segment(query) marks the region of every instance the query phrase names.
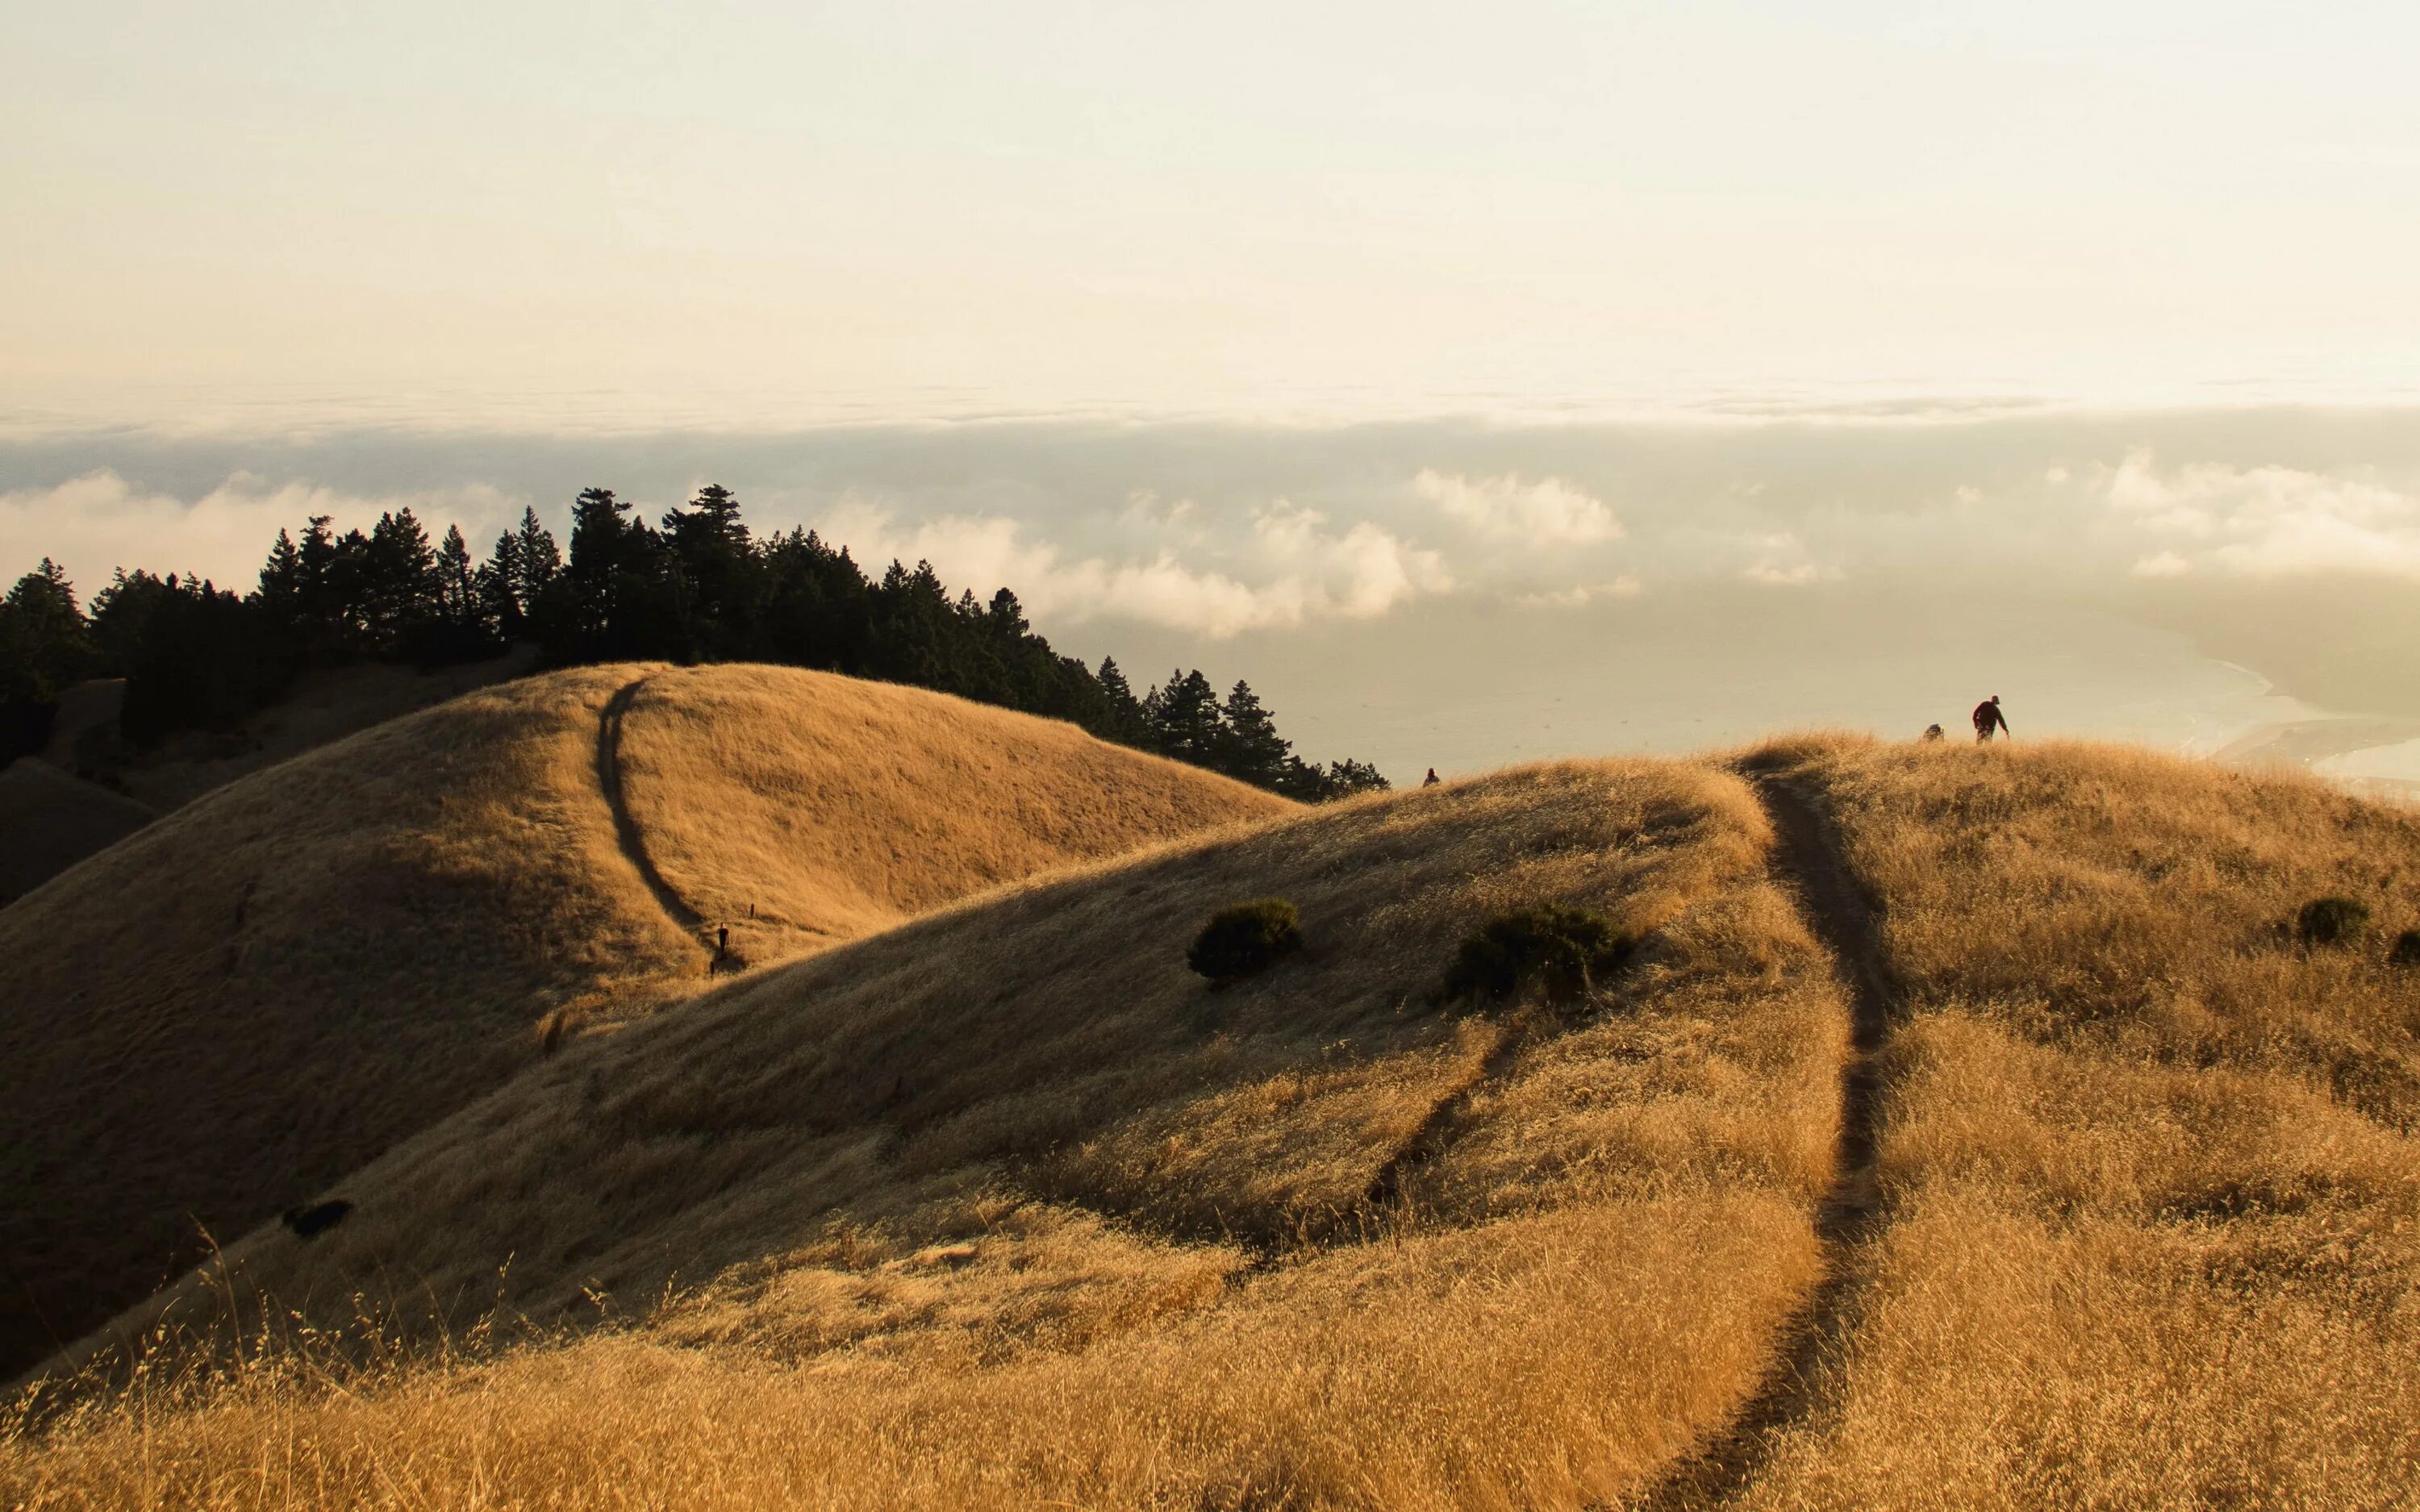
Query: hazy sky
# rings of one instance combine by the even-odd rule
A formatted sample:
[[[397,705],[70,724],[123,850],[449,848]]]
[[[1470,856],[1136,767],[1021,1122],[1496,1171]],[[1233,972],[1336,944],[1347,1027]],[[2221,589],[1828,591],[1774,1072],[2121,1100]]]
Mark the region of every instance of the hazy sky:
[[[281,424],[306,413],[442,424],[783,424],[992,412],[1413,413],[1761,406],[1989,393],[2118,405],[2273,396],[2372,401],[2420,394],[2420,6],[2033,0],[2026,4],[1661,4],[782,5],[416,0],[411,5],[175,2],[0,8],[0,422]]]
[[[560,532],[579,487],[613,486],[654,515],[712,479],[736,488],[758,530],[812,525],[876,571],[892,557],[930,559],[954,587],[1013,587],[1054,642],[1089,659],[1112,653],[1140,679],[1184,665],[1254,683],[1311,755],[1376,758],[1398,779],[1560,751],[1691,748],[1816,723],[1910,733],[2000,691],[2024,735],[2065,731],[2211,750],[2254,725],[2330,711],[2386,717],[2366,745],[2420,736],[2420,410],[2332,409],[1992,417],[1525,424],[1441,420],[1346,424],[1068,421],[559,435],[378,428],[275,439],[113,431],[0,440],[0,570],[54,554],[88,593],[122,563],[248,585],[275,532],[321,512],[353,526],[408,503],[435,529],[458,520],[480,548],[530,506]]]
[[[559,528],[576,489],[602,483],[659,509],[710,478],[738,488],[759,526],[817,525],[869,561],[928,555],[954,584],[1014,586],[1063,647],[1252,678],[1314,755],[1375,755],[1399,777],[1548,751],[1698,745],[1808,722],[1910,731],[2003,691],[2022,733],[2065,729],[2210,748],[2248,725],[2330,710],[2373,717],[2384,741],[2420,708],[2420,5],[2055,0],[1987,8],[1944,3],[934,5],[530,3],[0,4],[0,574],[58,555],[88,594],[119,563],[247,582],[275,529],[321,511],[356,525],[402,503],[484,538],[532,504]]]

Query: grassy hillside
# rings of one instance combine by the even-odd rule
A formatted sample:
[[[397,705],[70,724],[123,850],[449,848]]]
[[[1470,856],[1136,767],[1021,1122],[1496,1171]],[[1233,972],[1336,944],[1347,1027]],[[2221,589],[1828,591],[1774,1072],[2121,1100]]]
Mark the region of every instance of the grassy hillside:
[[[1288,812],[1292,805],[1239,784],[1093,738],[1075,727],[829,673],[766,666],[664,670],[644,680],[620,715],[619,751],[623,796],[663,883],[704,920],[731,928],[731,951],[752,963],[774,961],[890,927],[946,902],[1055,866],[1091,860],[1238,818]]]
[[[75,778],[40,760],[26,758],[0,769],[0,907],[86,856],[101,851],[150,822],[155,812],[143,804]]]
[[[347,1181],[355,1215],[312,1244],[264,1230],[229,1250],[239,1309],[267,1295],[325,1327],[392,1276],[390,1327],[411,1335],[435,1313],[462,1335],[493,1305],[567,1334],[494,1364],[436,1368],[342,1399],[258,1375],[170,1428],[176,1442],[146,1470],[113,1420],[7,1467],[12,1496],[281,1505],[288,1501],[638,1504],[678,1483],[684,1505],[1184,1504],[1569,1503],[1619,1492],[1721,1426],[1753,1389],[1819,1263],[1813,1208],[1830,1180],[1845,1021],[1828,964],[1768,874],[1765,816],[1740,780],[1707,769],[1647,764],[1553,767],[1320,811],[1018,889],[724,988],[703,1001],[558,1057]],[[1647,942],[1577,1017],[1449,1012],[1434,992],[1461,935],[1496,910],[1545,901],[1605,907]],[[1265,977],[1214,994],[1183,964],[1185,944],[1215,905],[1274,891],[1298,903],[1309,945]],[[266,1445],[281,1471],[240,1489],[221,1475]]]
[[[1831,1355],[1805,1421],[1780,1436],[1745,1504],[1761,1507],[2409,1507],[2420,1452],[2420,970],[2389,962],[2396,932],[2420,925],[2420,814],[2355,801],[2310,780],[2250,777],[2129,751],[2068,746],[1958,750],[1853,745],[1783,751],[1826,796],[1852,867],[1886,905],[1881,944],[1905,1015],[1889,1049],[1880,1168],[1887,1217],[1853,1254],[1845,1346]],[[2335,893],[2367,903],[2376,921],[2362,938],[2337,946],[2303,944],[2291,926],[2304,903]]]
[[[605,667],[523,679],[381,726],[219,788],[0,911],[0,956],[12,964],[0,1026],[0,1241],[10,1284],[0,1291],[0,1365],[17,1367],[97,1323],[199,1256],[204,1237],[244,1230],[505,1080],[571,1030],[627,1018],[705,984],[706,919],[647,869],[659,849],[710,907],[718,838],[765,830],[803,810],[840,841],[787,867],[783,898],[892,896],[884,879],[814,873],[816,862],[894,866],[846,834],[885,815],[821,800],[850,781],[851,741],[871,710],[926,732],[920,751],[984,750],[923,771],[923,791],[966,817],[896,866],[922,881],[918,903],[1064,861],[1289,806],[1218,777],[1090,741],[1059,726],[926,693],[794,672]],[[685,787],[680,742],[705,726],[683,712],[692,699],[721,710],[716,734],[787,778],[741,806],[723,777]],[[815,916],[829,934],[766,942],[774,954],[863,928],[862,913]],[[625,785],[609,714],[639,709],[626,738],[645,756]],[[1106,785],[1108,797],[1090,832],[1063,819]],[[954,791],[960,773],[987,762],[1003,766],[978,793]],[[608,792],[628,785],[641,799],[618,813]],[[917,781],[912,758],[890,767],[894,781]],[[946,854],[954,841],[977,850],[973,865]]]
[[[2420,923],[2420,817],[2323,787],[2109,748],[1914,747],[1810,738],[1707,764],[1632,763],[1541,768],[1282,818],[1010,889],[768,972],[540,1064],[347,1180],[354,1217],[313,1244],[263,1229],[106,1336],[155,1340],[148,1368],[0,1440],[0,1499],[31,1506],[482,1505],[1763,1508],[2407,1507],[2419,1450],[2420,972],[2395,939]],[[1472,1013],[1432,992],[1464,931],[1498,908],[1553,901],[1604,907],[1648,942],[1582,1015]],[[1183,969],[1182,947],[1213,905],[1268,892],[1298,903],[1310,945],[1265,977],[1214,994]],[[2305,903],[2333,895],[2365,903],[2371,922],[2331,942],[2297,929]]]

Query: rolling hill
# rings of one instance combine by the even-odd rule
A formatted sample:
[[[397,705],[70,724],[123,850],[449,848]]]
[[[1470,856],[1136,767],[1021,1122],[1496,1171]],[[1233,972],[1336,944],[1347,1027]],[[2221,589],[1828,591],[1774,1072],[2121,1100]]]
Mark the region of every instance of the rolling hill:
[[[587,668],[498,686],[371,729],[218,787],[0,911],[0,956],[11,964],[0,1033],[0,1248],[10,1275],[0,1304],[0,1367],[20,1368],[190,1265],[210,1240],[245,1229],[500,1084],[553,1046],[696,992],[709,969],[808,951],[994,883],[1291,806],[1220,777],[1095,742],[1066,727],[928,693],[785,669]],[[950,814],[902,847],[893,816],[873,794],[887,782]],[[711,940],[742,889],[763,898],[757,928],[732,917],[734,950],[717,963]],[[749,890],[720,880],[715,866],[731,857],[765,866]],[[895,733],[877,754],[861,743],[869,727]],[[809,832],[821,846],[783,848],[782,836]],[[711,729],[712,752],[682,750]]]
[[[156,813],[141,803],[76,778],[37,758],[23,758],[0,769],[0,908],[82,859],[110,846],[151,821]]]
[[[1016,885],[712,988],[683,1009],[569,1044],[349,1175],[348,1220],[310,1242],[267,1226],[84,1345],[94,1372],[0,1442],[0,1497],[27,1505],[855,1506],[1910,1508],[2408,1506],[2420,1430],[2409,1369],[2420,1348],[2420,816],[2309,782],[2090,746],[1943,748],[1825,736],[1698,762],[1567,764],[1266,819]],[[1574,1012],[1445,999],[1437,985],[1468,930],[1501,911],[1551,903],[1603,909],[1640,942]],[[1184,969],[1184,947],[1212,907],[1268,893],[1298,904],[1308,944],[1264,976],[1215,992]]]
[[[1612,1492],[1720,1424],[1752,1388],[1772,1339],[1820,1267],[1815,1208],[1830,1183],[1845,1019],[1827,960],[1768,873],[1766,816],[1736,777],[1689,767],[1622,764],[1541,768],[1387,801],[1331,807],[1032,884],[743,981],[543,1064],[346,1181],[353,1215],[308,1244],[271,1227],[230,1245],[234,1284],[334,1328],[380,1275],[415,1278],[380,1299],[390,1337],[469,1334],[496,1306],[551,1328],[618,1323],[589,1342],[635,1392],[584,1406],[597,1439],[725,1504],[771,1504],[812,1482],[876,1504],[1053,1496],[1217,1504],[1263,1487],[1384,1487],[1390,1505],[1439,1504],[1490,1486],[1523,1499]],[[1436,999],[1459,937],[1494,910],[1538,900],[1606,908],[1645,944],[1584,1016],[1472,1016]],[[1211,907],[1268,891],[1298,903],[1309,945],[1268,977],[1213,994],[1183,964],[1183,946]],[[813,1425],[808,1463],[755,1464],[752,1443]],[[512,1415],[556,1416],[555,1386],[525,1379]],[[736,1396],[779,1412],[710,1426]],[[569,1390],[586,1368],[557,1357],[536,1369]],[[1444,1443],[1422,1442],[1440,1416],[1466,1418]]]

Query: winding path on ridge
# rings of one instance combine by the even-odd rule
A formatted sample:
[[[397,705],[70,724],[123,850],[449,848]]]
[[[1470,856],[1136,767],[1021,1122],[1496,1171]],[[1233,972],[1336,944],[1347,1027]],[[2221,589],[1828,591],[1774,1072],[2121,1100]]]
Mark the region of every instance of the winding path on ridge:
[[[621,774],[620,748],[624,717],[648,679],[643,676],[619,688],[607,702],[600,717],[596,762],[598,783],[613,816],[619,848],[637,871],[664,914],[701,949],[706,949],[697,936],[705,921],[664,879],[647,855],[643,835],[627,804]]]
[[[1802,779],[1751,766],[1743,769],[1775,825],[1774,871],[1792,891],[1812,933],[1830,954],[1851,1005],[1853,1053],[1842,1072],[1840,1125],[1830,1187],[1818,1209],[1817,1230],[1824,1251],[1824,1275],[1784,1327],[1776,1359],[1761,1385],[1719,1437],[1675,1465],[1631,1505],[1653,1512],[1694,1512],[1729,1503],[1766,1461],[1777,1433],[1804,1420],[1814,1407],[1815,1382],[1823,1356],[1843,1343],[1858,1248],[1871,1238],[1882,1218],[1876,1149],[1882,1090],[1880,1055],[1902,1013],[1882,963],[1873,909],[1845,865],[1828,820]]]

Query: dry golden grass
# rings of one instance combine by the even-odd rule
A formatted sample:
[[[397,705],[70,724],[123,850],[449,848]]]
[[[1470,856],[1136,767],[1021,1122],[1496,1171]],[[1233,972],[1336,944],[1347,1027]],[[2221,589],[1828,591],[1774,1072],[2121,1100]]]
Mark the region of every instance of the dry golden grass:
[[[1902,1016],[1884,1048],[1879,1211],[1828,1250],[1810,1220],[1832,1178],[1847,1025],[1834,966],[1770,876],[1774,834],[1745,782],[1683,764],[1566,764],[1276,818],[999,888],[849,944],[746,976],[535,1066],[352,1176],[353,1218],[313,1244],[264,1228],[103,1336],[148,1354],[141,1370],[37,1399],[50,1414],[0,1434],[0,1505],[79,1506],[1369,1507],[1676,1505],[1709,1485],[1751,1508],[2410,1507],[2420,1448],[2420,971],[2389,961],[2393,933],[2420,922],[2420,813],[2359,803],[2321,785],[2088,747],[1933,748],[1815,738],[1753,757],[1820,800],[1848,866],[1870,891]],[[1650,940],[1588,1015],[1454,1013],[1431,994],[1460,934],[1493,910],[1550,901],[1606,908]],[[1183,945],[1214,906],[1275,892],[1298,904],[1310,947],[1264,977],[1213,994],[1182,966]],[[666,877],[734,877],[792,862],[713,824],[658,817]],[[807,920],[916,904],[819,884],[809,866],[753,943],[813,949]],[[735,751],[712,782],[645,754],[631,783],[686,784],[737,812],[804,768]],[[2289,921],[2323,894],[2363,898],[2380,927],[2351,948],[2304,947]],[[1828,1266],[1807,1389],[1776,1389],[1770,1366]],[[1658,1480],[1690,1449],[1729,1437],[1750,1401],[1740,1475]],[[880,783],[846,800],[870,834],[911,804]],[[756,695],[742,689],[699,718],[729,725]]]
[[[2076,747],[1955,749],[1816,743],[1792,752],[1829,799],[1851,863],[1885,906],[1884,945],[1912,1017],[1894,1038],[1880,1160],[1889,1220],[1854,1257],[1846,1345],[1830,1358],[1810,1417],[1782,1437],[1745,1504],[1774,1508],[2411,1507],[2419,1459],[2420,1159],[2411,1137],[2420,1115],[2420,974],[2386,963],[2392,933],[2420,921],[2420,819],[2295,779],[2248,777],[2136,752]],[[2335,892],[2367,900],[2386,932],[2351,949],[2304,949],[2286,928],[2303,902]]]
[[[1088,852],[1063,818],[1070,793],[1097,780],[1119,793],[1093,851],[1286,807],[1211,775],[1099,745],[1063,727],[918,691],[744,669],[604,668],[556,673],[475,692],[220,787],[0,911],[0,959],[9,963],[0,1022],[0,1370],[15,1370],[99,1323],[198,1257],[203,1228],[228,1235],[250,1227],[510,1077],[540,1056],[541,1026],[624,1018],[699,988],[706,954],[661,908],[626,850],[599,780],[599,720],[616,691],[647,675],[679,687],[639,723],[652,763],[637,838],[653,819],[673,853],[706,868],[717,856],[695,837],[783,824],[783,806],[817,804],[816,762],[852,759],[851,734],[872,717],[924,730],[919,752],[946,752],[953,739],[1026,775],[1001,791],[1061,803],[1022,839],[1023,810],[954,788],[972,758],[928,773],[929,801],[985,819],[927,839],[921,901]],[[716,707],[718,749],[753,739],[757,764],[799,777],[736,808],[729,783],[699,775],[684,807],[678,745],[705,729],[681,712],[691,698]],[[819,858],[887,868],[889,860],[843,842],[780,873],[793,895],[812,895]],[[823,805],[814,819],[828,834],[892,823],[890,813]],[[880,878],[831,877],[833,896],[881,893]],[[977,849],[979,864],[956,867],[939,850],[955,841]]]
[[[831,674],[773,667],[665,669],[648,676],[623,716],[621,753],[625,796],[661,877],[708,928],[729,927],[733,955],[760,965],[873,933],[986,887],[1246,817],[1271,817],[1294,807],[1283,799],[1208,773],[1098,741],[1072,726]]]
[[[275,1349],[219,1384],[178,1386],[156,1374],[0,1443],[0,1501],[30,1506],[1445,1506],[1567,1504],[1620,1494],[1730,1420],[1820,1267],[1811,1210],[1829,1179],[1847,1025],[1829,964],[1766,874],[1769,827],[1743,783],[1708,768],[1630,764],[1551,767],[1314,811],[1023,886],[722,987],[683,1009],[575,1045],[357,1174],[351,1219],[311,1245],[269,1229],[231,1244],[225,1276],[197,1278],[166,1305],[172,1323],[229,1304],[336,1328],[366,1291],[404,1338],[526,1318],[549,1338],[328,1381]],[[1456,1016],[1431,996],[1458,937],[1493,910],[1548,901],[1604,907],[1650,937],[1589,1015]],[[1214,995],[1181,964],[1191,933],[1217,904],[1272,892],[1298,903],[1310,946],[1264,977]]]

